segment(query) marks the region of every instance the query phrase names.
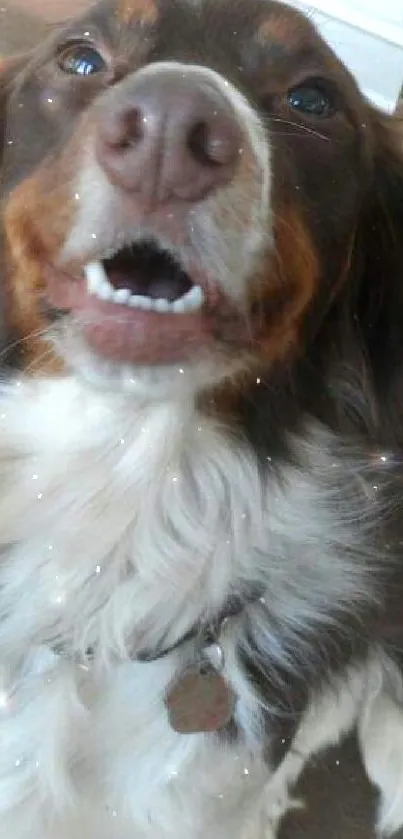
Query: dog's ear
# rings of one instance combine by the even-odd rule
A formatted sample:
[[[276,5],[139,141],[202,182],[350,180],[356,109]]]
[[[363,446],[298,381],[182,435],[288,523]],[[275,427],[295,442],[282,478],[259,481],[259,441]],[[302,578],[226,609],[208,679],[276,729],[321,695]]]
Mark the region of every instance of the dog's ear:
[[[374,397],[374,418],[377,429],[381,429],[385,440],[390,439],[391,444],[403,445],[403,119],[396,116],[390,117],[371,110],[369,124],[372,128],[373,140],[373,168],[370,189],[357,234],[354,252],[354,274],[362,279],[355,287],[354,298],[350,300],[353,314],[363,345]]]

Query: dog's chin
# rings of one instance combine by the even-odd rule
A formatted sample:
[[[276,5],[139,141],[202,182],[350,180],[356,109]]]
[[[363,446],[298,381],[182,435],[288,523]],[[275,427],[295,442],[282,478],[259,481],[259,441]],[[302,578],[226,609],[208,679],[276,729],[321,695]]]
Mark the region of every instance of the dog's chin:
[[[159,403],[163,401],[184,401],[196,399],[198,395],[215,388],[239,375],[248,363],[242,356],[238,358],[219,350],[204,353],[190,360],[177,363],[164,363],[149,365],[124,363],[104,357],[93,350],[86,340],[78,324],[67,318],[56,334],[54,341],[58,353],[65,361],[67,366],[92,386],[110,392],[129,396],[144,404]]]

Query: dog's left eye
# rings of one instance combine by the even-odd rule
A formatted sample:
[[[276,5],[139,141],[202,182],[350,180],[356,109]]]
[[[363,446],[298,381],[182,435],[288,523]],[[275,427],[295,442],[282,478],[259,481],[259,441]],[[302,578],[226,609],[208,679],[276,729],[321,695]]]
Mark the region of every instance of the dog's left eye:
[[[107,65],[100,52],[90,45],[82,44],[72,44],[60,52],[58,59],[59,67],[66,73],[79,76],[89,76],[104,71]]]
[[[334,106],[331,96],[323,90],[320,86],[305,84],[291,90],[288,94],[288,103],[293,109],[315,117],[328,117],[334,112]]]

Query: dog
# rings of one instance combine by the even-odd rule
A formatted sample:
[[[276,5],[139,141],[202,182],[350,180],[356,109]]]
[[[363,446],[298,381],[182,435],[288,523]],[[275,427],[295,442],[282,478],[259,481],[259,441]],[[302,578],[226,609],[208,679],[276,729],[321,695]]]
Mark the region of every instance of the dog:
[[[2,367],[0,414],[0,834],[13,839],[202,839],[275,839],[284,815],[295,806],[294,785],[311,759],[356,730],[364,766],[379,794],[378,833],[387,836],[403,826],[403,688],[401,655],[403,375],[403,152],[399,119],[379,113],[366,101],[354,80],[302,13],[271,0],[103,0],[81,18],[55,30],[37,50],[5,61],[0,70]]]

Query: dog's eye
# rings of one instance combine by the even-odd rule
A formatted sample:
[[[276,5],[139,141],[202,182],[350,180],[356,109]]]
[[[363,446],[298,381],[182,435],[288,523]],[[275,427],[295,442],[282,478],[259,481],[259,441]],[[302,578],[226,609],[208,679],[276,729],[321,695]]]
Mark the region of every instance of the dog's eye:
[[[319,86],[315,85],[305,84],[291,90],[288,94],[288,103],[294,110],[316,117],[328,117],[334,112],[334,105],[330,94],[326,92]]]
[[[92,46],[85,44],[71,44],[62,50],[59,55],[58,60],[59,67],[66,73],[79,76],[89,76],[104,71],[107,65],[101,54]]]

